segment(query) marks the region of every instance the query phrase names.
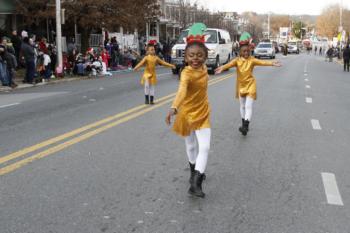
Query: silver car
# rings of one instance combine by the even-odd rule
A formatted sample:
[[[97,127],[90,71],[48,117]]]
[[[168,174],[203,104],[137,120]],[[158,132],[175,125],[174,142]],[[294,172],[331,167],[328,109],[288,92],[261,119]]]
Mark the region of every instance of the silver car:
[[[272,43],[270,42],[262,42],[258,44],[254,51],[254,56],[257,58],[264,57],[268,57],[272,59],[276,58],[275,57],[275,48],[274,48]]]

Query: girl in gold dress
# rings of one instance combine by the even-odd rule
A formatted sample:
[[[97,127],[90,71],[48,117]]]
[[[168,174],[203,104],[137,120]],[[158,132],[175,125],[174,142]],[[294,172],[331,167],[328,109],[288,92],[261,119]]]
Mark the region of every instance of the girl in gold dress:
[[[185,137],[186,150],[188,157],[191,172],[189,193],[195,196],[204,197],[205,195],[202,189],[202,182],[205,178],[204,172],[206,168],[210,143],[211,134],[210,123],[210,109],[207,92],[208,82],[208,77],[207,69],[205,62],[208,56],[208,50],[204,44],[204,35],[192,34],[194,30],[199,28],[199,32],[203,33],[206,28],[204,24],[196,24],[191,27],[189,34],[191,35],[187,38],[187,45],[185,51],[185,61],[187,65],[183,70],[181,74],[179,88],[175,99],[166,117],[166,123],[170,126],[172,116],[177,115],[172,129],[179,135]]]
[[[236,98],[239,98],[240,102],[240,110],[242,121],[242,125],[239,129],[243,136],[247,135],[249,128],[249,124],[251,120],[252,116],[253,101],[257,99],[256,90],[256,81],[253,75],[253,70],[255,66],[276,66],[278,67],[282,65],[277,61],[265,61],[254,58],[251,54],[250,44],[251,40],[251,36],[246,32],[241,35],[240,41],[240,52],[239,56],[231,61],[225,65],[218,67],[215,71],[216,75],[232,67],[236,67],[237,76],[236,83]]]
[[[157,83],[156,70],[156,66],[157,64],[165,66],[170,68],[175,69],[175,66],[164,61],[157,56],[156,56],[155,52],[155,48],[154,41],[150,41],[150,42],[147,46],[147,55],[135,66],[134,71],[137,71],[140,67],[145,66],[144,74],[143,75],[141,79],[141,85],[144,85],[145,97],[145,104],[154,104],[155,86]]]

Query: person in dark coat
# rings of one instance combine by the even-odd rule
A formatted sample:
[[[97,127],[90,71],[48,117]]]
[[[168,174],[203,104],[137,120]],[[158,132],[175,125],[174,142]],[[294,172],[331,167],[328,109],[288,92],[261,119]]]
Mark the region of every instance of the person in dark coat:
[[[330,47],[327,51],[326,53],[328,58],[329,58],[329,62],[332,62],[333,60],[333,54],[334,52],[333,47]]]
[[[13,30],[12,33],[11,38],[10,38],[13,45],[13,47],[15,51],[15,55],[17,62],[18,65],[20,61],[19,57],[20,55],[21,46],[22,42],[20,37],[17,35],[17,31],[15,30]]]
[[[35,53],[34,48],[30,43],[29,37],[25,37],[23,40],[23,42],[21,48],[21,54],[23,55],[25,63],[26,69],[26,73],[25,78],[23,82],[32,84],[34,83],[35,67]]]
[[[8,80],[8,85],[13,88],[17,87],[17,86],[14,81],[15,67],[16,69],[17,63],[15,56],[8,51],[6,43],[6,39],[2,39],[2,41],[0,45],[0,54],[1,60],[5,62],[6,63]]]
[[[343,51],[343,55],[344,67],[344,71],[346,71],[346,69],[349,73],[350,54],[350,50],[349,45],[348,43],[347,45]]]

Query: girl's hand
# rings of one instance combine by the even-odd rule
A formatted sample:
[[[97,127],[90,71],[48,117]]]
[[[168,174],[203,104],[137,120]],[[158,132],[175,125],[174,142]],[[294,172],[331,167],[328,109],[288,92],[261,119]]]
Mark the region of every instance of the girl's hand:
[[[278,61],[274,61],[273,64],[273,66],[277,67],[281,67],[283,65]]]
[[[223,70],[221,65],[220,68],[219,66],[216,70],[215,68],[215,74],[220,74]]]
[[[165,120],[167,125],[170,126],[171,122],[171,117],[175,115],[176,114],[176,110],[174,109],[170,109],[167,115]]]
[[[176,69],[176,66],[174,65],[173,64],[171,68],[173,69]]]

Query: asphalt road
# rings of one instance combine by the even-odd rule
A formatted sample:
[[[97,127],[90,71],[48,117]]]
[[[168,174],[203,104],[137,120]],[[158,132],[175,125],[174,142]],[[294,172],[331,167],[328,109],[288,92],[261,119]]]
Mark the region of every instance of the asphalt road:
[[[187,193],[189,172],[186,158],[184,140],[173,133],[164,123],[165,116],[177,87],[178,82],[169,69],[159,68],[160,77],[156,90],[158,103],[152,107],[143,105],[144,97],[142,88],[139,83],[140,72],[121,74],[111,77],[77,81],[26,89],[0,95],[0,233],[97,233],[101,232],[188,233],[348,233],[350,229],[350,181],[349,177],[350,107],[350,74],[343,72],[339,63],[326,63],[322,57],[301,55],[278,56],[284,67],[260,67],[255,70],[258,89],[258,99],[254,104],[253,117],[248,135],[244,137],[237,131],[240,123],[239,104],[234,98],[235,76],[234,69],[219,76],[210,76],[209,98],[212,109],[212,142],[204,185],[205,199],[192,198]]]

